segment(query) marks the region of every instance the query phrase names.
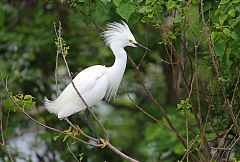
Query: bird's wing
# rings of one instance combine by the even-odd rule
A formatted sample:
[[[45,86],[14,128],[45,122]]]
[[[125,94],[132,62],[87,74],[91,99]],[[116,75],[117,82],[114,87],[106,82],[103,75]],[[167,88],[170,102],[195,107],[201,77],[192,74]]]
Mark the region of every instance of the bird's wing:
[[[79,92],[81,92],[81,94],[85,94],[83,93],[87,92],[92,88],[93,88],[96,83],[97,79],[98,79],[106,73],[106,67],[101,65],[94,65],[96,66],[92,66],[80,72],[73,80],[73,81]],[[70,83],[68,86],[69,86],[72,84]]]
[[[94,66],[86,69],[77,75],[73,80],[74,84],[79,92],[86,102],[87,102],[88,106],[91,106],[97,103],[101,100],[102,100],[106,93],[108,84],[108,79],[106,75],[105,76],[105,71],[104,66]],[[78,95],[71,82],[64,90],[58,98],[54,101],[46,104],[46,108],[51,112],[58,114],[58,118],[63,118],[71,115],[86,108],[85,104],[82,101]]]
[[[90,107],[96,104],[103,99],[106,93],[108,84],[108,80],[106,75],[100,75],[98,76],[94,75],[85,80],[81,85],[76,87],[86,103]],[[61,106],[62,107],[58,114],[58,118],[64,118],[69,116],[75,113],[85,109],[86,107],[85,103],[81,100],[79,96],[73,87],[72,88],[64,92],[69,92],[71,93],[62,93],[68,95],[61,99],[63,100],[62,101]]]
[[[104,69],[102,68],[103,66],[96,65],[88,68],[80,72],[73,80],[73,82],[75,86],[80,93],[82,95],[83,95],[87,92],[91,90],[95,86],[97,79],[105,73]],[[72,84],[73,83],[69,83],[67,87],[66,87],[58,98],[60,100],[64,101],[63,98],[65,98],[72,99],[70,98],[74,95],[72,94],[77,94],[75,89]]]

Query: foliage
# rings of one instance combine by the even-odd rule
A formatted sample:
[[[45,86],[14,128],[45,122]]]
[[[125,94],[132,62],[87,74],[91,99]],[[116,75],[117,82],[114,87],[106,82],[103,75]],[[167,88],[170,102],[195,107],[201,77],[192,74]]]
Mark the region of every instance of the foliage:
[[[24,111],[26,107],[32,107],[32,109],[35,105],[37,103],[33,100],[35,99],[33,96],[29,95],[18,94],[13,97],[15,100],[20,106],[20,108],[21,106]],[[16,109],[18,108],[14,107],[14,111],[18,110]]]

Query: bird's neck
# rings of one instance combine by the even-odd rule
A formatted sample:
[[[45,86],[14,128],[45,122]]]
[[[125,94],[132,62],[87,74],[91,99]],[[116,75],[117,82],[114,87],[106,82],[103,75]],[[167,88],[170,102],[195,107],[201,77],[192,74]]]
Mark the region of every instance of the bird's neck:
[[[125,50],[124,49],[124,48],[115,47],[111,47],[112,50],[114,55],[115,55],[115,60],[114,64],[110,67],[108,69],[109,76],[111,77],[110,82],[110,86],[114,86],[114,87],[118,88],[119,85],[122,79],[123,75],[125,71],[127,59],[127,54]]]
[[[109,81],[108,88],[105,98],[106,101],[110,101],[111,99],[115,97],[117,91],[121,81],[126,67],[127,57],[126,51],[122,48],[118,48],[112,47],[111,48],[115,56],[115,60],[114,64],[110,67],[108,68],[107,72],[109,77]]]
[[[115,47],[111,47],[112,50],[114,55],[115,55],[115,60],[114,64],[110,67],[112,72],[117,73],[118,73],[118,75],[122,76],[124,72],[126,67],[127,57],[126,50],[125,52],[124,48]]]

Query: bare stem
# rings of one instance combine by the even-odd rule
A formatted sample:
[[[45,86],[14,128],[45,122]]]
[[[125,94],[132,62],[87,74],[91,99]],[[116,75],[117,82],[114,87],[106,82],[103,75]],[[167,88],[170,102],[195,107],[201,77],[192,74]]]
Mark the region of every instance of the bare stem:
[[[132,158],[123,153],[118,149],[112,145],[108,142],[107,141],[107,145],[110,149],[123,158],[131,162],[139,162],[139,161]]]
[[[157,119],[143,109],[142,107],[138,106],[130,96],[128,93],[127,95],[130,100],[135,106],[135,107],[141,111],[146,115],[156,122],[158,123],[161,121]]]
[[[0,123],[1,121],[0,125],[0,129],[2,141],[1,146],[2,144],[3,148],[7,154],[8,157],[11,162],[14,162],[12,155],[10,153],[7,148],[4,137],[3,130],[3,114],[2,116],[3,112],[3,105],[1,104],[2,102],[2,95],[0,95],[1,102],[0,103]]]
[[[138,79],[146,94],[151,100],[154,104],[160,111],[167,122],[172,131],[176,134],[177,137],[186,149],[187,146],[186,145],[186,140],[180,135],[179,131],[175,128],[170,120],[167,115],[164,109],[153,96],[149,90],[148,90],[143,81],[137,66],[133,61],[129,55],[128,58],[130,62],[133,67]]]
[[[81,161],[77,159],[77,158],[72,151],[68,143],[67,142],[67,146],[69,151],[74,158],[77,162],[81,162]]]

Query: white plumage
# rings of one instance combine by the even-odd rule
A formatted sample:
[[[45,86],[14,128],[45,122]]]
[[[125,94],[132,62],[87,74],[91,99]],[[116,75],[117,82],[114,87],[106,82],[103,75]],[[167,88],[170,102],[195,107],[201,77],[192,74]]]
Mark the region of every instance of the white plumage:
[[[105,98],[106,101],[110,101],[111,99],[115,97],[117,91],[123,76],[126,67],[127,57],[126,51],[123,48],[127,46],[138,47],[146,48],[136,42],[135,39],[126,23],[122,21],[121,23],[114,22],[107,25],[107,30],[103,34],[106,44],[110,47],[113,52],[115,56],[115,61],[112,67],[107,67],[99,65],[92,66],[80,72],[73,80],[75,85],[89,107],[90,107],[96,104],[100,101]],[[56,100],[52,101],[45,99],[45,106],[48,111],[55,114],[60,118],[65,118],[73,114],[86,109],[85,105],[78,95],[74,88],[72,84],[70,83]]]

